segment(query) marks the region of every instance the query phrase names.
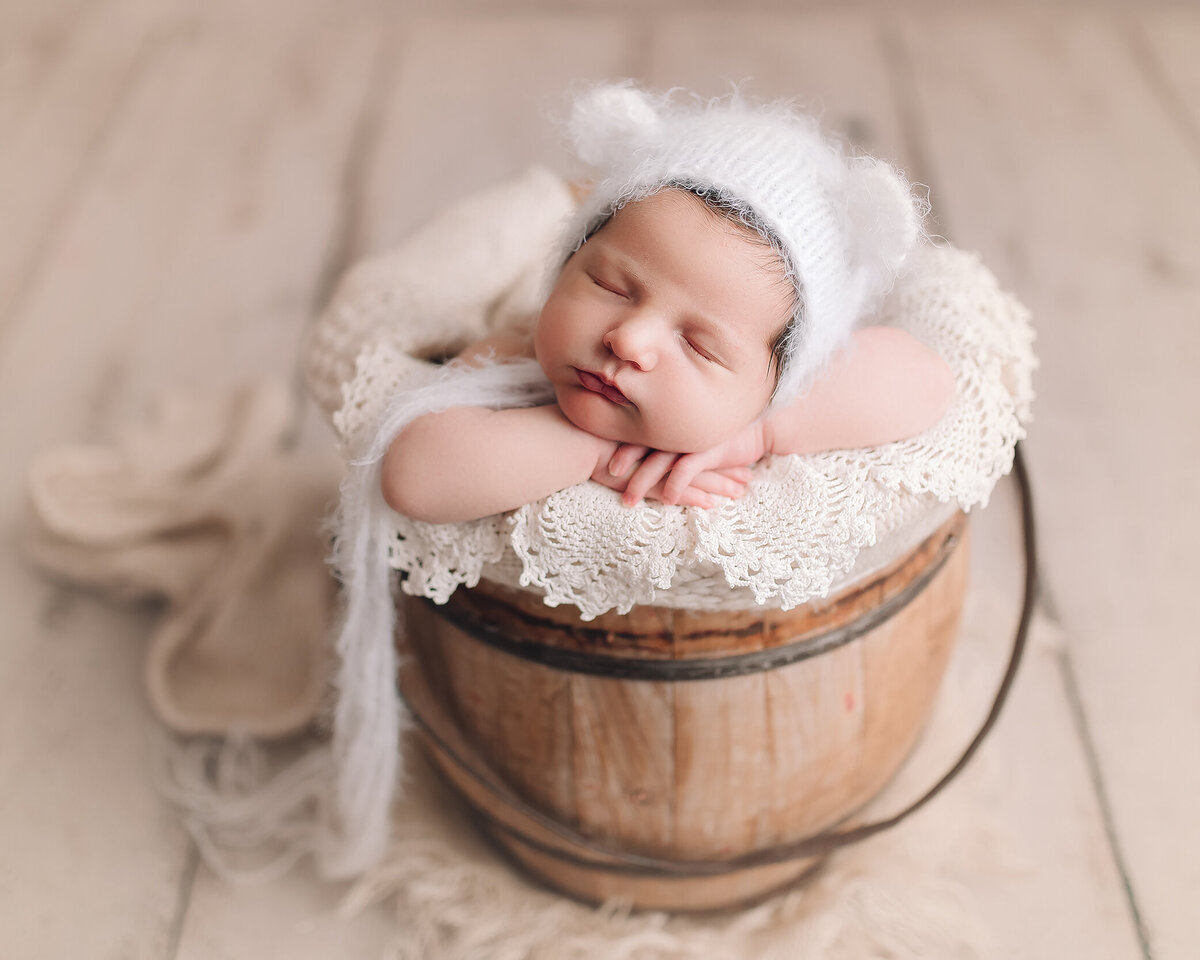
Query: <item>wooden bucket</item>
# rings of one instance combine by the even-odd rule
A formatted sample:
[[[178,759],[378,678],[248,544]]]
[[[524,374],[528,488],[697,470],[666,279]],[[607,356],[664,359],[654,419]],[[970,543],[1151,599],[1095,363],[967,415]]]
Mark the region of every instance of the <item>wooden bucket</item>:
[[[583,623],[568,607],[548,608],[537,595],[485,582],[473,590],[458,590],[445,607],[406,597],[406,661],[400,688],[422,727],[431,757],[516,860],[557,889],[593,902],[617,896],[645,909],[704,910],[748,902],[794,880],[816,864],[813,857],[711,874],[687,875],[687,862],[722,860],[800,840],[845,820],[887,784],[911,749],[926,720],[956,636],[966,581],[966,517],[959,512],[926,541],[883,571],[827,600],[792,609],[698,612],[646,606]],[[629,863],[639,855],[680,863],[670,874]]]

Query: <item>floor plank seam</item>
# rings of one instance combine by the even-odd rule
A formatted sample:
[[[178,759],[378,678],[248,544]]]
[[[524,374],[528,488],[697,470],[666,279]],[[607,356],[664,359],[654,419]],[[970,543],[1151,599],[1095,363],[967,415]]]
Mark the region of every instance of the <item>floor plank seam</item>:
[[[1108,842],[1141,950],[1143,960],[1155,960],[1150,937],[1120,842],[1094,742],[1091,735],[1080,693],[1077,677],[1068,651],[1064,648],[1056,652],[1068,704],[1100,810],[1101,818]]]
[[[1158,101],[1197,162],[1200,163],[1200,128],[1189,112],[1183,95],[1171,81],[1154,51],[1145,31],[1144,23],[1141,19],[1123,18],[1123,23],[1119,26],[1114,22],[1114,30],[1125,45],[1133,63],[1145,81],[1153,99]]]
[[[398,75],[399,39],[404,20],[396,18],[389,25],[375,45],[365,92],[352,128],[346,156],[339,182],[338,207],[328,246],[303,323],[304,328],[313,323],[329,299],[352,258],[363,253],[357,249],[363,214],[363,193],[367,168],[380,140],[386,103]],[[295,401],[293,421],[284,438],[284,445],[289,448],[299,441],[308,404],[308,390],[300,353],[293,359],[292,392]]]
[[[147,35],[138,45],[102,119],[91,141],[84,146],[86,157],[61,193],[58,201],[46,217],[44,227],[31,245],[32,252],[7,303],[0,303],[0,350],[4,338],[45,267],[54,239],[81,197],[106,146],[118,124],[118,119],[129,102],[132,93],[152,62],[168,44],[173,30],[162,27],[148,30]]]
[[[628,76],[649,80],[654,61],[654,52],[662,26],[662,18],[652,13],[645,13],[631,19],[629,28],[633,35],[627,60]]]
[[[439,5],[431,0],[418,0],[410,5],[413,14],[429,19],[452,19],[475,22],[485,17],[491,22],[542,17],[578,21],[647,11],[671,17],[686,15],[719,16],[727,12],[724,0],[660,0],[648,3],[643,0],[583,0],[566,7],[558,0],[510,0],[494,6],[479,0],[447,0]],[[814,16],[843,13],[848,10],[863,15],[882,13],[894,6],[887,0],[748,0],[738,6],[739,12],[771,15]],[[1093,9],[1089,0],[1057,0],[1048,4],[1043,0],[1009,0],[1002,9],[1013,12],[1050,10],[1063,13]],[[909,0],[908,9],[933,14],[957,13],[963,8],[953,0]],[[1184,0],[1146,0],[1146,9],[1171,9],[1180,6]]]
[[[920,115],[914,70],[909,52],[901,35],[901,29],[894,17],[881,18],[877,31],[877,40],[893,94],[893,103],[898,120],[905,158],[895,158],[898,166],[907,167],[906,174],[912,186],[925,186],[926,199],[932,199],[934,176],[933,162],[926,146],[928,139]],[[938,224],[944,235],[949,233],[943,216],[931,214],[929,219]],[[930,240],[945,239],[931,234]]]
[[[1057,598],[1057,594],[1044,566],[1038,571],[1034,588],[1039,615],[1057,628],[1062,629],[1064,625]]]
[[[190,900],[198,869],[200,857],[196,842],[189,837],[185,860],[180,879],[176,906],[169,930],[166,948],[164,954],[164,960],[177,960],[186,919],[190,905]]]
[[[307,319],[310,323],[327,301],[351,258],[364,252],[356,249],[362,218],[363,190],[367,166],[375,152],[383,125],[384,105],[391,92],[397,73],[399,25],[395,24],[383,33],[383,39],[377,41],[368,73],[366,89],[352,128],[339,185],[339,207],[331,234],[331,239],[315,288]]]

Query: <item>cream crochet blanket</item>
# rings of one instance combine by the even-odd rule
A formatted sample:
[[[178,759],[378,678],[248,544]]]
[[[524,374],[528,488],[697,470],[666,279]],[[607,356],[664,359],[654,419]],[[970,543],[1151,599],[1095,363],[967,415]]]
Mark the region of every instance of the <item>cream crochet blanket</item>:
[[[627,510],[613,491],[585,482],[507,514],[455,525],[429,525],[391,514],[389,555],[392,566],[406,572],[402,590],[444,602],[456,588],[485,578],[542,592],[548,605],[573,604],[584,619],[640,603],[706,609],[802,605],[874,570],[926,536],[951,510],[985,505],[996,481],[1011,469],[1014,447],[1031,415],[1034,334],[1026,310],[1000,287],[976,256],[947,247],[924,246],[871,322],[901,326],[941,355],[955,371],[958,398],[939,424],[915,438],[874,448],[770,459],[758,466],[745,497],[705,511],[646,503]],[[352,270],[310,335],[305,358],[311,391],[330,416],[349,458],[362,455],[390,397],[427,383],[437,370],[425,357],[445,355],[494,328],[530,321],[546,288],[548,255],[573,207],[569,189],[556,175],[537,167],[519,179],[465,199],[398,249]]]

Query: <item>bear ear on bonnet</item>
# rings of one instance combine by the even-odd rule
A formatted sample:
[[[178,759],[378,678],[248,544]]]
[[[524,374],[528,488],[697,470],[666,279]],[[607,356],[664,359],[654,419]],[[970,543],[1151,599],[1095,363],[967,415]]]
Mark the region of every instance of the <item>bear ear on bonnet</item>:
[[[624,83],[597,86],[575,97],[567,127],[567,135],[579,159],[590,166],[609,167],[618,163],[622,156],[658,139],[661,129],[659,101],[663,100],[635,87],[631,80]]]
[[[909,183],[888,163],[866,156],[848,158],[844,194],[849,267],[854,272],[863,271],[867,279],[866,288],[887,292],[923,231],[922,224],[929,207],[925,198],[915,197]]]

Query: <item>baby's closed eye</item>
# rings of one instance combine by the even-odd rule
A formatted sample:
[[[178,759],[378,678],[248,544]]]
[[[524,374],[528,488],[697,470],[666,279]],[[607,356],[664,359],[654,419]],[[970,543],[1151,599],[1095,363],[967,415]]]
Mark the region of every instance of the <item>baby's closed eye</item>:
[[[694,337],[687,334],[681,334],[681,339],[690,351],[706,362],[711,363],[720,363],[717,357],[710,351],[703,346],[703,344]]]
[[[610,280],[604,279],[594,274],[588,274],[594,285],[612,294],[625,299],[629,299],[629,294],[622,289],[618,284]]]

